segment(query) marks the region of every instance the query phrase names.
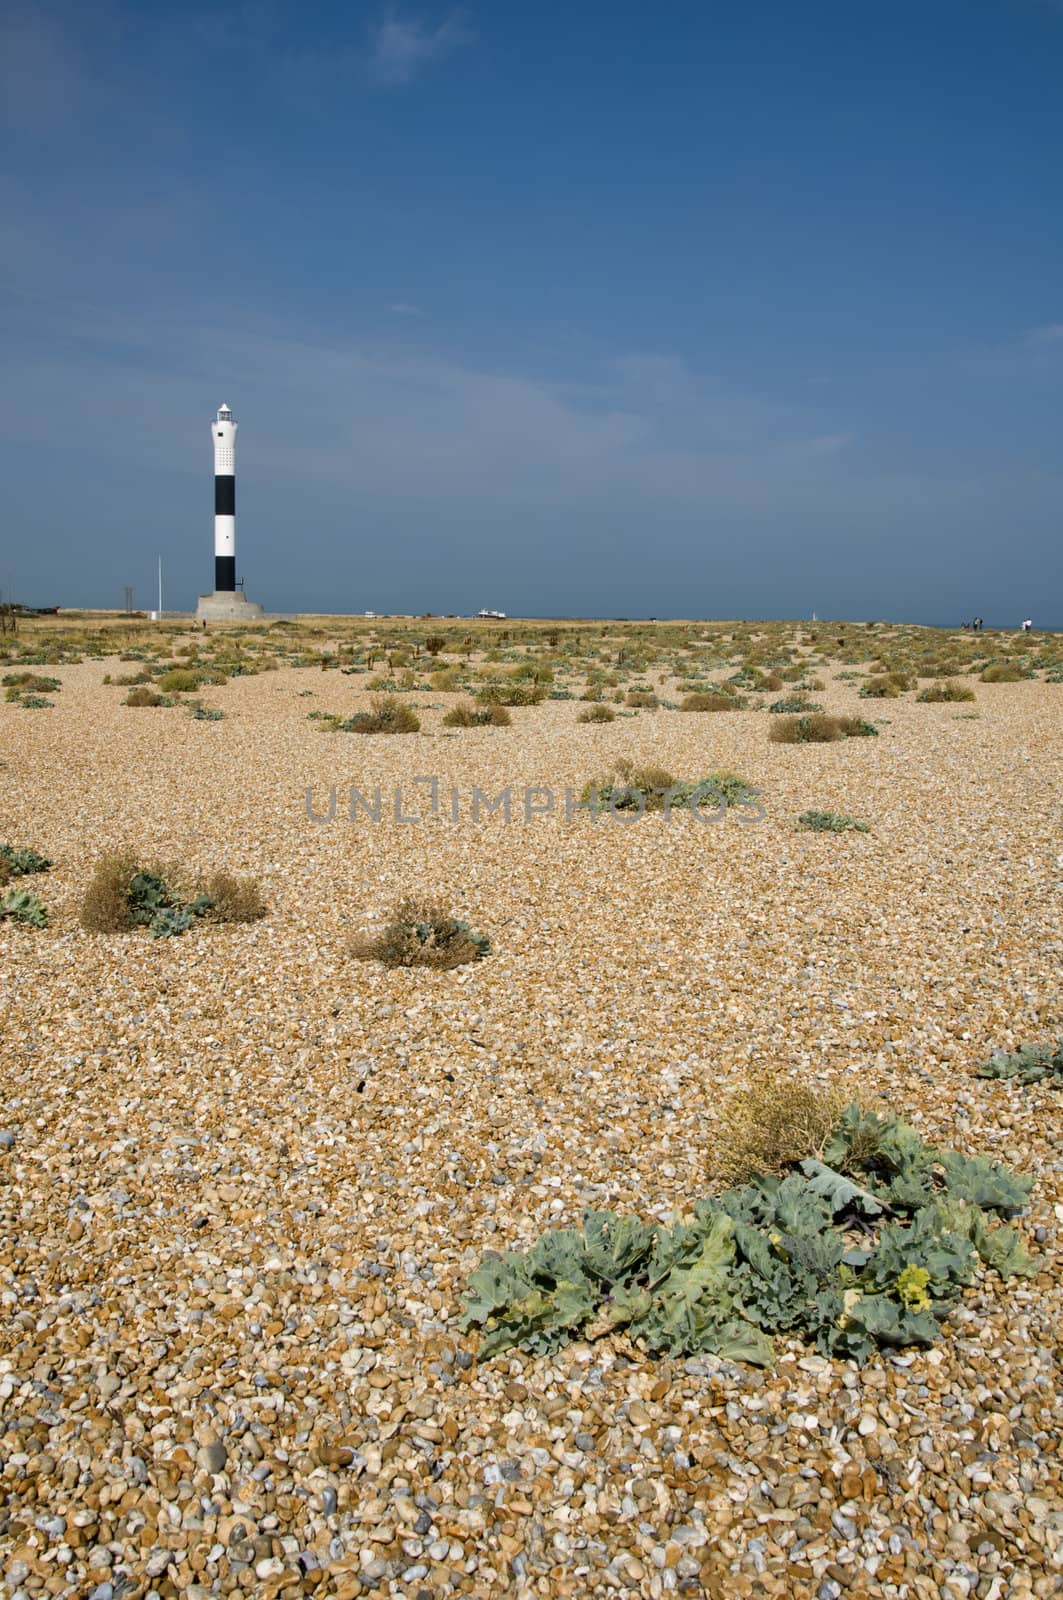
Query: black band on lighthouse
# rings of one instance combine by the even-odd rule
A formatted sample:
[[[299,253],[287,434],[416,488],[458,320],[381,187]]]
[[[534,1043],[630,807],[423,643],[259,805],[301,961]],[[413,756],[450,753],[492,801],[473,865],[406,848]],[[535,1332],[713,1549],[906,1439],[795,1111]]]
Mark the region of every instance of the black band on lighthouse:
[[[235,591],[235,556],[215,556],[215,591],[230,592]]]
[[[216,475],[214,480],[215,488],[215,515],[224,515],[235,516],[235,475]]]

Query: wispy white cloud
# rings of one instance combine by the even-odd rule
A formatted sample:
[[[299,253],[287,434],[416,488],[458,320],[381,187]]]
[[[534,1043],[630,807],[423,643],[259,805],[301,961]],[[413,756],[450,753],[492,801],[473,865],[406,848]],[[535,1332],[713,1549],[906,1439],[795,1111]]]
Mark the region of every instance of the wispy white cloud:
[[[820,458],[836,456],[853,441],[852,433],[817,434],[810,438],[792,442],[784,446],[783,453],[786,460],[793,461],[812,460]]]
[[[1026,343],[1033,345],[1043,345],[1063,341],[1063,322],[1049,324],[1030,330],[1026,336]]]
[[[444,58],[471,38],[470,31],[459,12],[452,12],[437,26],[412,15],[403,16],[394,8],[389,8],[382,18],[370,27],[368,65],[371,76],[381,85],[396,86],[408,84],[429,66]]]

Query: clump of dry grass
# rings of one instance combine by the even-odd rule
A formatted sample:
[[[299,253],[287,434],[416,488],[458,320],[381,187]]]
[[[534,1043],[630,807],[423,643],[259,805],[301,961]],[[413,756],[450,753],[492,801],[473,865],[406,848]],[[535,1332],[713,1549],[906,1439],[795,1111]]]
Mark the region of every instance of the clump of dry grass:
[[[859,690],[860,696],[864,698],[898,698],[900,694],[915,687],[915,680],[911,674],[900,670],[888,670],[868,677]]]
[[[677,708],[682,712],[699,713],[735,711],[743,708],[744,703],[740,696],[719,692],[694,692],[686,695]]]
[[[578,714],[577,721],[583,724],[592,724],[609,723],[615,720],[616,712],[609,706],[601,703],[597,703],[587,707]]]
[[[987,683],[1009,683],[1023,681],[1028,675],[1016,662],[1001,661],[987,665],[980,674],[980,681]]]
[[[917,697],[919,703],[928,703],[971,702],[976,700],[976,694],[970,687],[955,680],[950,679],[943,682],[933,684],[922,691]]]
[[[476,691],[476,699],[484,704],[496,704],[519,707],[538,704],[544,699],[547,692],[545,685],[515,681],[495,681],[486,683]]]
[[[434,902],[408,896],[395,907],[386,926],[374,937],[355,937],[350,946],[350,954],[359,960],[376,960],[389,967],[425,966],[444,971],[478,960],[490,953],[490,942],[485,936],[474,933],[467,922],[452,917]]]
[[[512,725],[512,719],[506,707],[500,704],[491,704],[481,708],[467,702],[454,707],[443,716],[442,725],[448,727],[507,726]]]
[[[746,1086],[735,1091],[725,1104],[721,1124],[713,1133],[713,1170],[726,1184],[742,1184],[757,1174],[780,1175],[801,1160],[820,1157],[848,1099],[835,1089],[826,1089],[764,1069]]]
[[[656,709],[660,706],[658,697],[653,691],[642,689],[632,689],[627,692],[626,703],[629,707],[640,709]]]
[[[122,704],[131,707],[157,707],[163,704],[163,696],[151,688],[144,686],[140,686],[131,689]]]
[[[130,900],[130,886],[140,869],[135,859],[128,854],[105,854],[97,863],[81,902],[79,917],[82,927],[91,932],[112,933],[129,931],[135,924]]]
[[[264,917],[268,909],[257,881],[251,877],[240,877],[223,871],[214,873],[205,883],[202,891],[212,903],[205,919],[212,922],[232,924],[253,922]]]
[[[415,733],[420,730],[420,721],[412,708],[388,695],[375,696],[368,711],[358,712],[339,724],[339,731],[366,734],[396,734]]]
[[[855,717],[839,717],[822,714],[809,714],[797,716],[782,716],[773,721],[769,735],[770,741],[790,744],[832,742],[847,738],[873,735],[878,732],[874,725]]]

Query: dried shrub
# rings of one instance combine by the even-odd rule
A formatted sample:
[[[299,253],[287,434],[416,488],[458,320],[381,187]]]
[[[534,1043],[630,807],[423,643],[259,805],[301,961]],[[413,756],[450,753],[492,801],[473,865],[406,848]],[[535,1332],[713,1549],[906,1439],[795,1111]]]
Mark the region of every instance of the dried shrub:
[[[252,877],[241,877],[225,872],[215,872],[204,884],[203,893],[210,902],[210,907],[206,914],[207,920],[216,923],[236,924],[257,921],[265,916],[268,909],[256,880]]]
[[[164,699],[162,695],[154,690],[145,686],[141,686],[131,689],[123,702],[124,706],[135,707],[158,707],[164,705]]]
[[[595,724],[610,723],[615,720],[616,712],[609,706],[600,703],[589,706],[578,714],[577,721],[582,724]]]
[[[780,1175],[802,1160],[820,1158],[846,1104],[845,1095],[764,1069],[746,1086],[734,1092],[724,1106],[721,1125],[713,1131],[713,1169],[724,1182],[743,1183],[757,1174]]]
[[[420,721],[411,707],[388,696],[379,696],[374,698],[368,711],[356,713],[339,724],[339,731],[366,734],[398,734],[415,733],[420,730]]]
[[[493,704],[514,707],[528,706],[540,703],[544,699],[547,692],[546,687],[542,685],[512,680],[486,683],[476,691],[476,699],[486,705]]]
[[[629,707],[653,710],[658,708],[660,703],[658,697],[652,690],[631,689],[627,692],[626,703]]]
[[[113,933],[127,931],[134,926],[133,915],[129,897],[130,886],[139,869],[134,858],[124,854],[107,854],[98,861],[81,903],[79,917],[82,927],[91,932]]]
[[[874,725],[855,717],[837,717],[821,714],[809,714],[798,716],[785,716],[772,723],[769,735],[771,741],[792,744],[834,742],[850,737],[874,736],[878,730]]]
[[[1009,683],[1023,681],[1028,675],[1026,671],[1015,662],[997,662],[986,666],[980,674],[980,681],[987,683]]]
[[[953,680],[933,684],[922,691],[917,697],[919,703],[971,702],[976,700],[976,694],[969,686]]]
[[[219,670],[201,667],[197,668],[174,668],[162,674],[158,680],[158,688],[165,693],[195,692],[205,684],[217,685],[226,682],[226,675]]]
[[[897,698],[901,693],[910,689],[915,685],[910,674],[894,671],[869,677],[859,690],[860,698]]]
[[[513,723],[506,706],[498,704],[480,707],[467,703],[454,707],[443,716],[442,725],[448,727],[509,726]]]
[[[677,707],[681,712],[696,713],[727,712],[742,709],[745,703],[741,696],[721,692],[698,692],[687,694]]]
[[[389,967],[426,966],[445,971],[479,959],[490,953],[490,943],[486,936],[474,933],[467,922],[452,917],[433,902],[409,896],[397,905],[384,929],[375,936],[354,938],[350,947],[351,954],[358,960],[376,960]]]

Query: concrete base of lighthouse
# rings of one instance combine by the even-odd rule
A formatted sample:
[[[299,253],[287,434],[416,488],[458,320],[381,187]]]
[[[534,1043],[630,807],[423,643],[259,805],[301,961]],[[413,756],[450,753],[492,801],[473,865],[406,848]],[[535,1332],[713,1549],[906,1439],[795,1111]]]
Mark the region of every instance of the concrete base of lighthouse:
[[[260,604],[247,600],[241,590],[228,591],[218,591],[197,597],[196,619],[201,621],[232,622],[250,622],[261,619],[266,615]]]

